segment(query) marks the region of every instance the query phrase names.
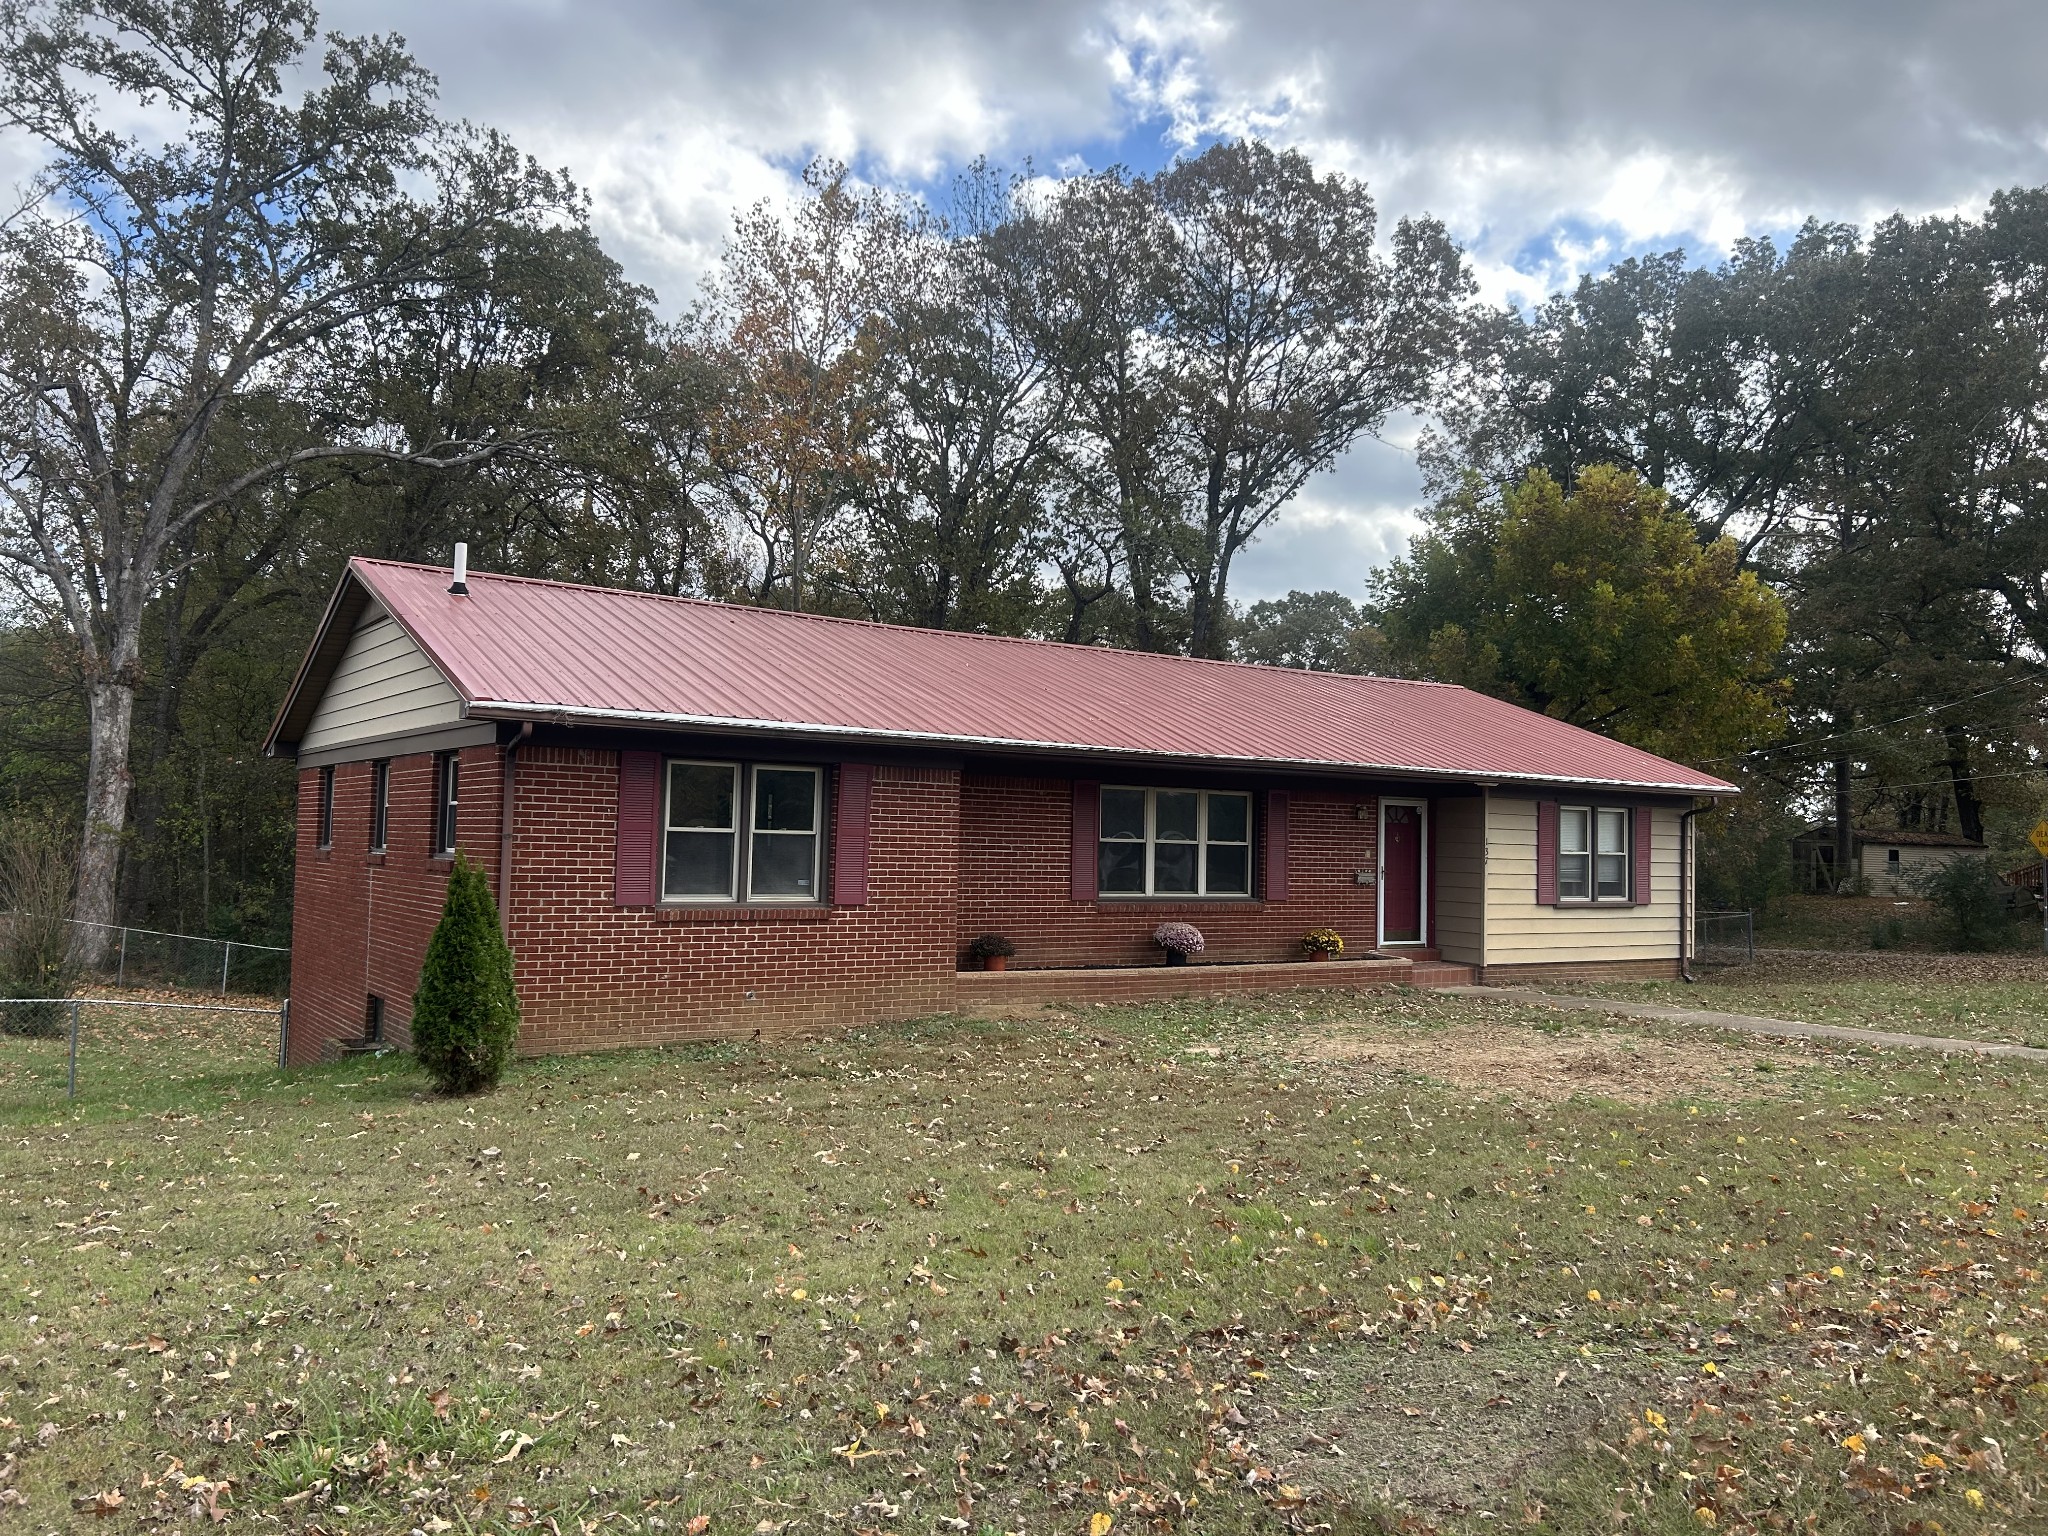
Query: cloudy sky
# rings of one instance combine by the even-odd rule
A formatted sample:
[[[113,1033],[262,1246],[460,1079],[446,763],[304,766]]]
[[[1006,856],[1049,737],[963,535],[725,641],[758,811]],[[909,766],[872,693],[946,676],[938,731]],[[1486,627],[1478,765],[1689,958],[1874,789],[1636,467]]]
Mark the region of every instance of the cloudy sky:
[[[786,195],[808,158],[832,154],[875,181],[929,189],[976,155],[1053,170],[1118,162],[1147,170],[1219,136],[1253,132],[1368,180],[1386,218],[1427,210],[1447,220],[1491,298],[1525,304],[1623,255],[1680,246],[1709,261],[1742,234],[1785,232],[1809,215],[1864,223],[1887,212],[1971,211],[1998,185],[2048,183],[2048,6],[2037,0],[1550,0],[1219,0],[1213,4],[1061,0],[729,0],[328,0],[323,22],[346,31],[398,31],[437,76],[451,112],[494,124],[586,186],[606,245],[672,309],[684,304],[740,207]],[[1243,598],[1332,584],[1357,592],[1365,569],[1404,542],[1417,486],[1405,431],[1365,445],[1316,484],[1240,568]]]

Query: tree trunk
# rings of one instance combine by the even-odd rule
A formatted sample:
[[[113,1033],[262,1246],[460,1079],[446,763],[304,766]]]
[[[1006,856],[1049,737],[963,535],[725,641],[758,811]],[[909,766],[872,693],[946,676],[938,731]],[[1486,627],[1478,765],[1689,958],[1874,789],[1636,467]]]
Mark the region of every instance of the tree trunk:
[[[1833,765],[1834,787],[1834,888],[1837,893],[1846,890],[1852,877],[1851,868],[1854,847],[1852,826],[1851,781],[1852,763],[1844,752],[1836,756]],[[1846,711],[1836,715],[1837,732],[1847,732],[1851,717]]]
[[[1961,725],[1949,724],[1944,729],[1945,740],[1949,750],[1946,764],[1951,781],[1957,813],[1958,829],[1963,836],[1978,842],[1984,841],[1983,806],[1969,769],[1969,741],[1967,729]]]
[[[108,950],[118,918],[117,905],[119,862],[133,780],[129,762],[135,689],[132,681],[99,680],[90,685],[89,706],[90,745],[85,824],[81,847],[74,915],[80,922],[73,935],[72,959],[82,966],[98,968]]]

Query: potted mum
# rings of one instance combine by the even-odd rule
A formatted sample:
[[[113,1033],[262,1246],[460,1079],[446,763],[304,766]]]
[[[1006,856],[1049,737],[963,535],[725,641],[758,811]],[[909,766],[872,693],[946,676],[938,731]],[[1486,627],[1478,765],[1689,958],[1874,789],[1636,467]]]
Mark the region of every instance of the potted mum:
[[[1311,960],[1326,961],[1343,952],[1344,940],[1336,930],[1326,928],[1312,931],[1304,935],[1300,942]]]
[[[1014,943],[1005,936],[998,934],[984,934],[971,942],[967,950],[969,958],[978,962],[982,970],[999,972],[1007,970],[1007,961],[1016,953]]]
[[[1165,965],[1186,965],[1190,956],[1202,952],[1206,943],[1199,929],[1185,922],[1166,922],[1155,928],[1153,939],[1165,952]]]

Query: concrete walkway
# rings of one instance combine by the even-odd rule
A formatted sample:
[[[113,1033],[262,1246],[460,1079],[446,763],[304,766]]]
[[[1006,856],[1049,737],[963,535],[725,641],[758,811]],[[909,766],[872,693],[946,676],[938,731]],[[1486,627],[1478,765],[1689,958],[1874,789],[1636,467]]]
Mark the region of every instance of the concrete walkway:
[[[1927,1050],[1947,1053],[2048,1062],[2048,1049],[1999,1042],[1870,1030],[1686,1007],[1649,1001],[1632,1001],[1551,993],[1528,988],[1469,985],[1438,988],[1443,993],[1565,1010],[1601,1012],[1622,1017],[1671,1020],[1792,1039],[1822,1039],[1875,1048]]]

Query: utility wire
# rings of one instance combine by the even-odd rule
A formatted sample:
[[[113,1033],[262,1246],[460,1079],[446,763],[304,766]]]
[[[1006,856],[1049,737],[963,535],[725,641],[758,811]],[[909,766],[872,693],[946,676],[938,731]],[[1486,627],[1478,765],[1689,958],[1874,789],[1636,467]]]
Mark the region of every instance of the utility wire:
[[[1928,718],[1942,711],[1975,701],[2006,688],[2024,683],[2037,684],[2042,680],[2032,677],[2020,677],[2005,680],[1971,695],[1922,708],[1894,718],[1819,737],[1767,746],[1736,754],[1705,760],[1695,765],[1701,767],[1722,765],[1778,753],[1825,745],[1912,721]]]

